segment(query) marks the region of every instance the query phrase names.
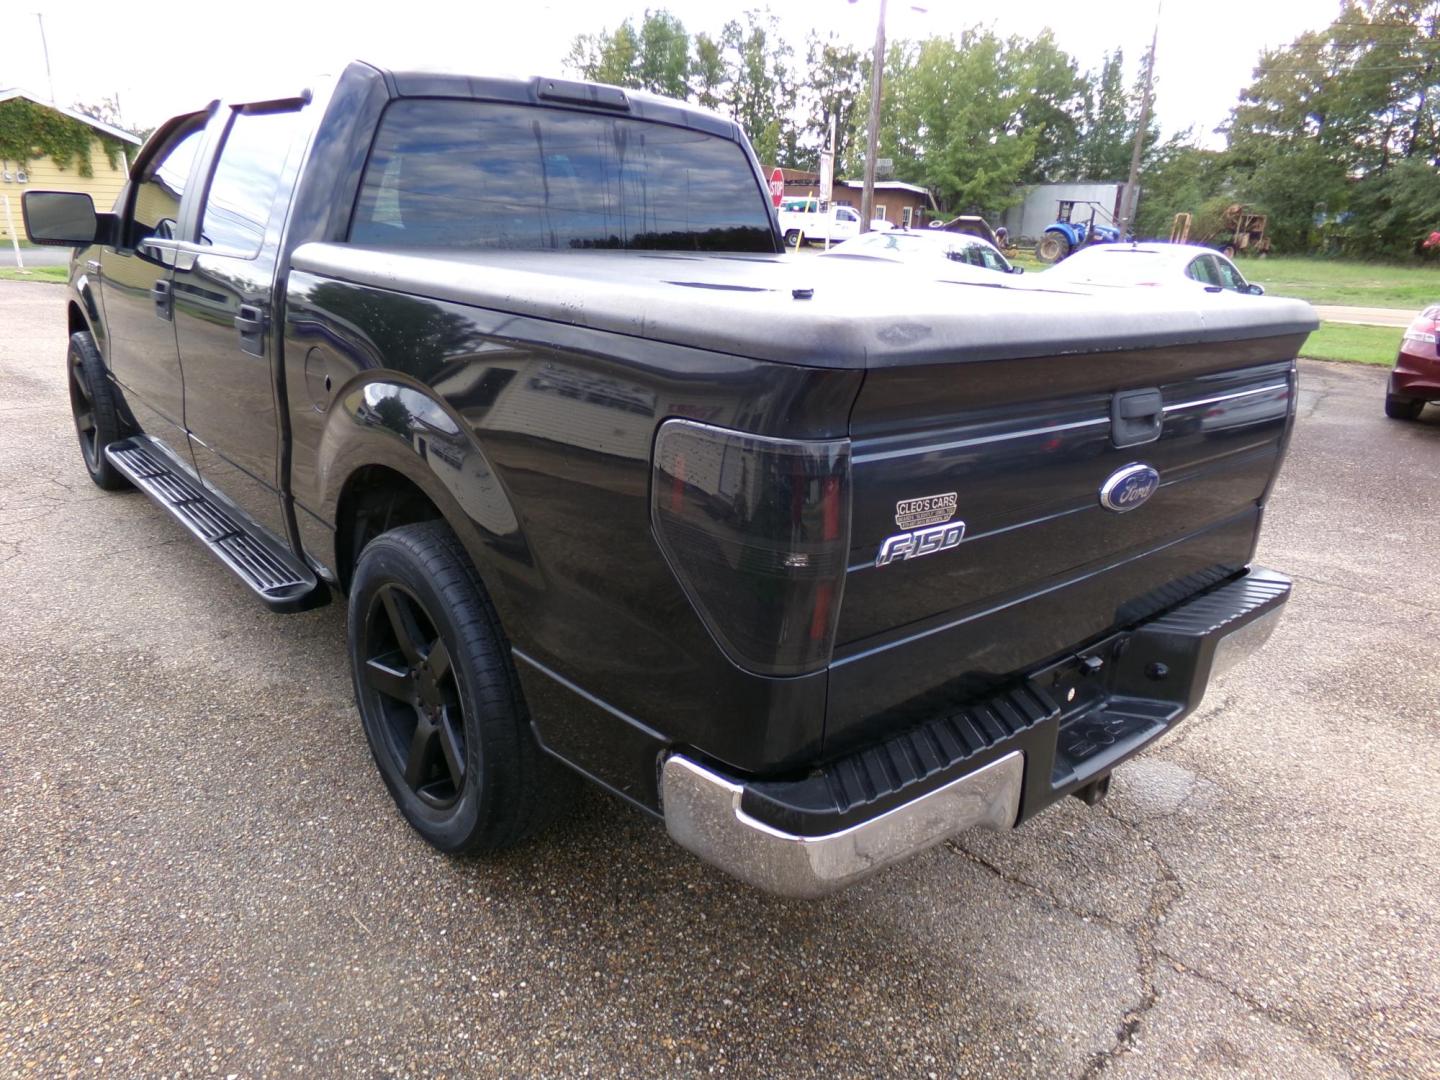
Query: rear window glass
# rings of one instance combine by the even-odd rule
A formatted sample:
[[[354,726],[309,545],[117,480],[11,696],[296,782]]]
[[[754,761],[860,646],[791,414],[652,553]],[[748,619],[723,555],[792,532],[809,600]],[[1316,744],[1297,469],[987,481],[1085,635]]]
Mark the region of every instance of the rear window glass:
[[[770,252],[774,250],[768,206],[739,144],[695,130],[629,119],[539,107],[466,101],[415,100],[395,102],[385,112],[365,172],[349,239],[356,244],[464,249],[624,249]]]

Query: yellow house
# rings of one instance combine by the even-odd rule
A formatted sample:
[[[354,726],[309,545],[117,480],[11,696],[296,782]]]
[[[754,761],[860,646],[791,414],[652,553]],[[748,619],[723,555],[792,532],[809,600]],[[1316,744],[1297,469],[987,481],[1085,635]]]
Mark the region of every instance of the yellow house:
[[[87,126],[94,132],[89,145],[89,176],[84,176],[77,160],[63,167],[50,156],[27,160],[5,159],[0,150],[0,241],[10,243],[11,227],[24,239],[24,229],[21,214],[21,196],[25,190],[55,190],[84,192],[91,196],[97,210],[104,212],[111,209],[125,182],[129,161],[142,142],[133,134],[105,123],[76,110],[61,106],[19,89],[0,90],[0,109],[7,102],[20,98],[37,107],[53,111]],[[112,165],[101,141],[101,136],[121,145],[122,150]]]

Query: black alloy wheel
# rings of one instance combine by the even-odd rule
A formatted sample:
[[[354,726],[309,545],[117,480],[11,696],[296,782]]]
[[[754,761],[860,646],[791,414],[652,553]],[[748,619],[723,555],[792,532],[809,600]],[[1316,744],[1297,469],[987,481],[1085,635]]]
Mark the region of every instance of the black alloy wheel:
[[[416,596],[397,583],[381,585],[372,598],[363,633],[364,681],[372,695],[370,704],[378,720],[383,743],[406,787],[423,803],[438,810],[454,806],[464,789],[466,768],[465,711],[448,648]]]
[[[395,527],[369,541],[360,553],[349,588],[348,637],[355,696],[364,730],[379,771],[403,816],[432,846],[451,854],[505,848],[529,837],[562,802],[569,772],[542,751],[532,730],[509,645],[489,595],[465,547],[442,520]]]

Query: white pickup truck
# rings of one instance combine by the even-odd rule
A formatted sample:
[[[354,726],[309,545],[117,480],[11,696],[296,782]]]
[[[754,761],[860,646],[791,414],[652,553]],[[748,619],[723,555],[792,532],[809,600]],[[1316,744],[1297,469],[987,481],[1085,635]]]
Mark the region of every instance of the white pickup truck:
[[[820,210],[820,202],[817,198],[790,197],[782,200],[779,212],[779,225],[787,247],[796,247],[803,241],[822,242],[827,239],[834,244],[860,235],[861,214],[853,207],[833,205],[824,210]],[[871,230],[890,229],[891,225],[884,221],[872,221]]]

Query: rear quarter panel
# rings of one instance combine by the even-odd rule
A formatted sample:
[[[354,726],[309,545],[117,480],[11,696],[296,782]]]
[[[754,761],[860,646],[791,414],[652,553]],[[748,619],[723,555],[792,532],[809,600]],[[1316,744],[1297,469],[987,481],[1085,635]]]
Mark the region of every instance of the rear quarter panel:
[[[439,490],[502,613],[542,738],[552,748],[599,771],[614,744],[627,738],[606,725],[663,733],[667,743],[693,746],[741,771],[771,768],[817,753],[824,728],[825,674],[774,680],[745,673],[726,659],[690,606],[652,537],[648,502],[653,438],[659,423],[674,416],[762,433],[815,438],[843,436],[862,374],[762,362],[347,283],[296,270],[290,274],[284,349],[293,439],[293,489],[299,517],[308,519],[307,546],[334,559],[332,530],[340,492],[355,469],[375,463],[425,476],[425,490]]]

